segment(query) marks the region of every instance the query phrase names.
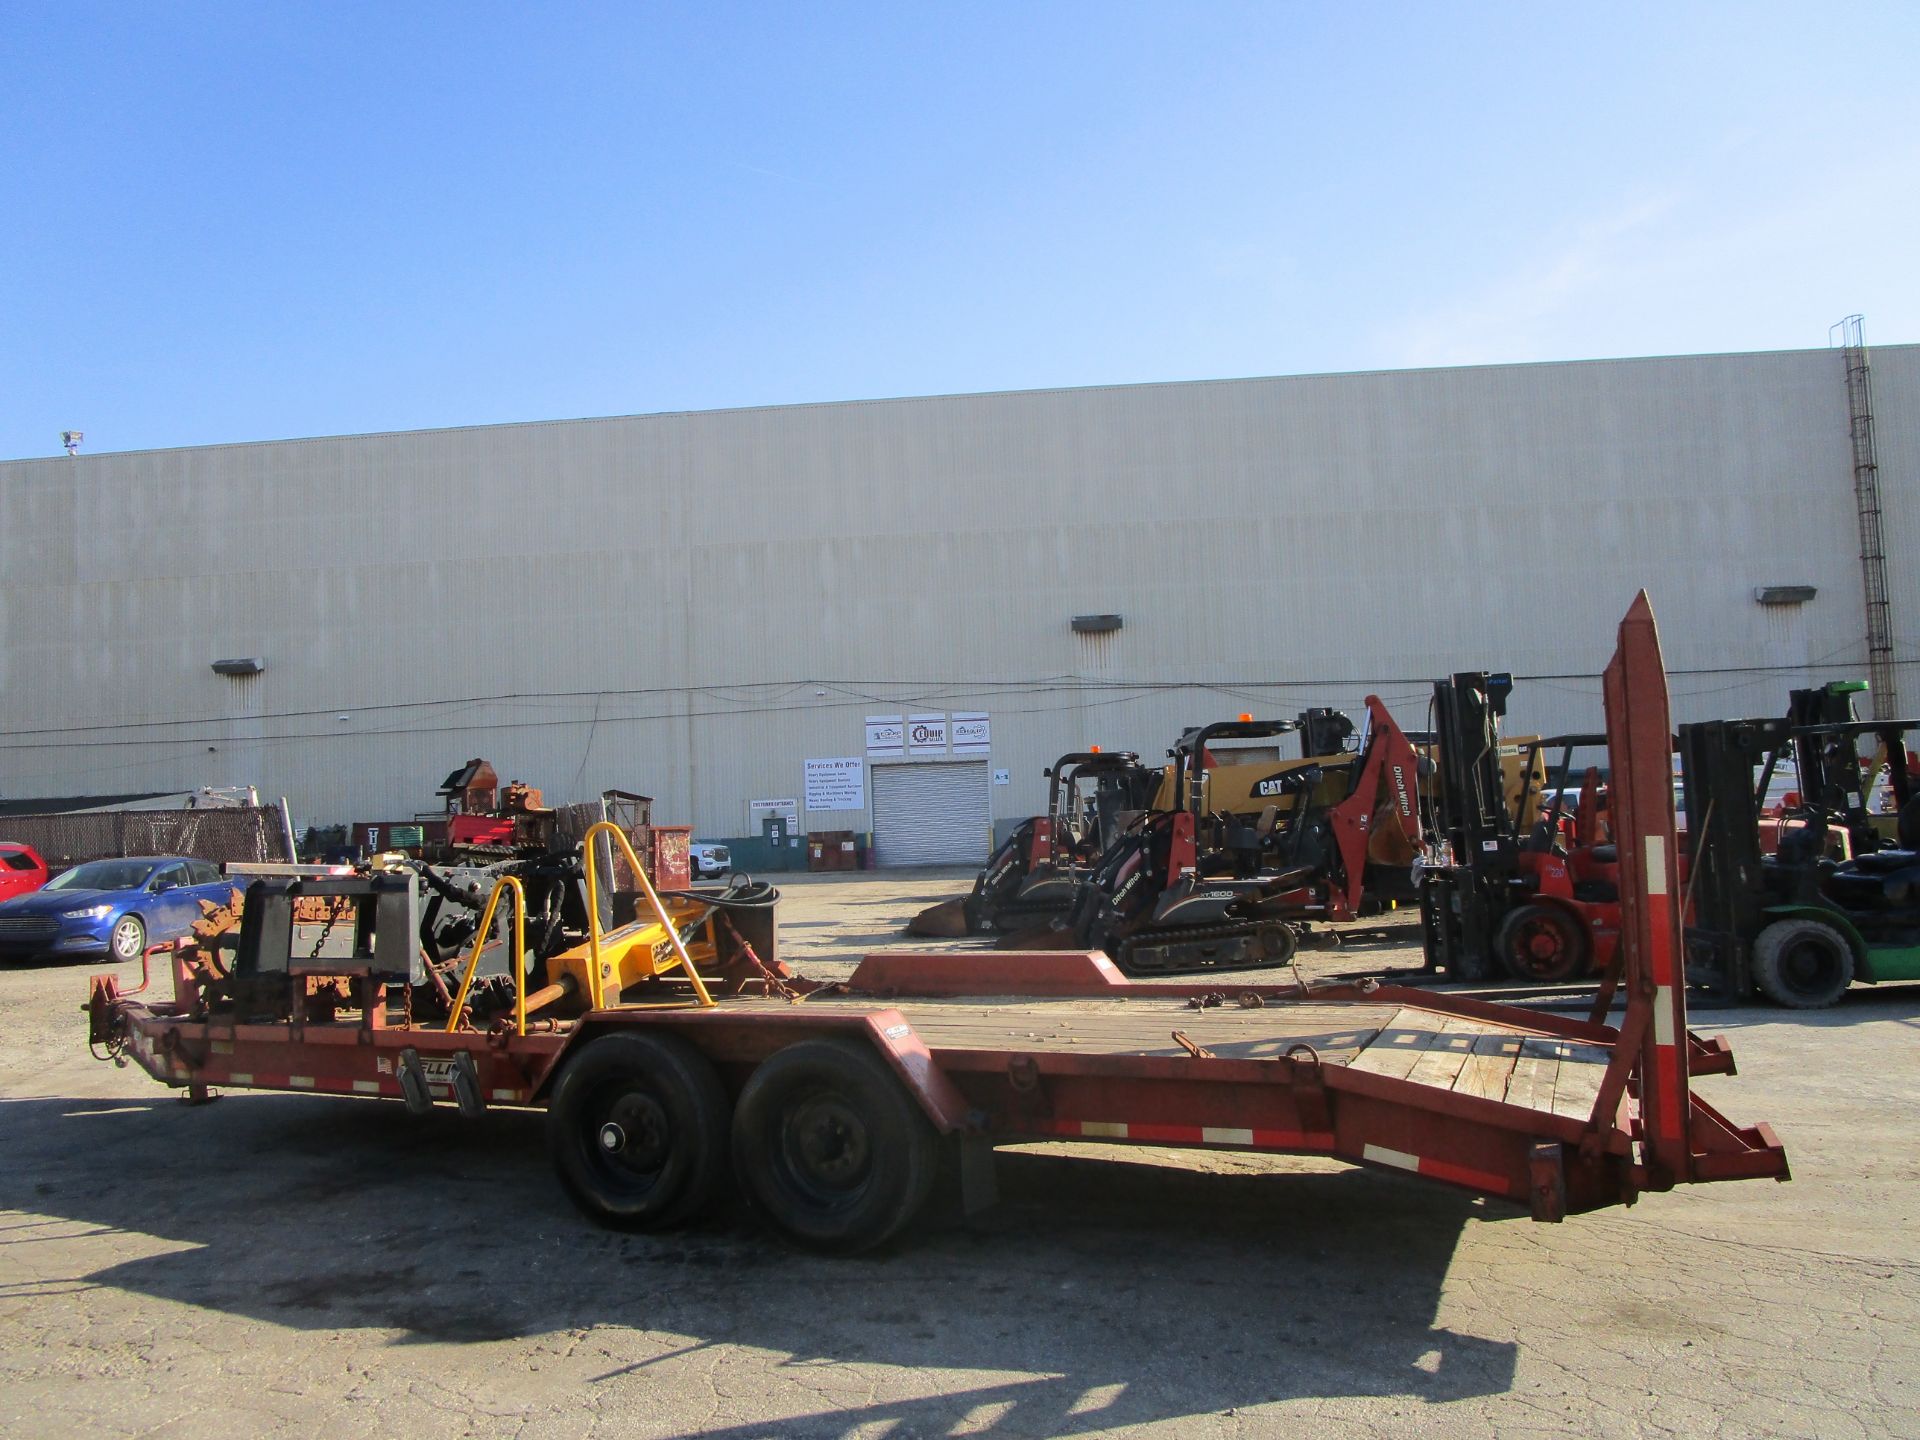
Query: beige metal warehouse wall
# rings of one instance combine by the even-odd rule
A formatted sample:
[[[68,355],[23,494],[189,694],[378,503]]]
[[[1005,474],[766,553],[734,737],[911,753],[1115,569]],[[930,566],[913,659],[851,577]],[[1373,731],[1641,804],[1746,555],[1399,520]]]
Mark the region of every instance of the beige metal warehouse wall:
[[[1521,683],[1515,725],[1582,728],[1598,720],[1597,672],[1634,588],[1653,591],[1682,716],[1778,711],[1789,680],[1864,672],[1860,584],[1840,355],[1824,350],[1136,386],[660,415],[0,463],[0,796],[258,783],[307,819],[393,818],[431,807],[433,782],[473,754],[565,801],[614,785],[647,791],[706,834],[746,833],[748,798],[799,797],[803,759],[860,755],[866,713],[989,711],[1001,818],[1036,808],[1048,759],[1089,742],[1159,754],[1180,725],[1246,710],[1283,714],[1381,689],[1419,726],[1427,678],[1461,666],[1554,677]],[[1920,538],[1920,346],[1873,351],[1896,636],[1909,707],[1920,708],[1920,588],[1904,561]],[[1816,600],[1787,613],[1753,603],[1756,584],[1815,584]],[[1124,630],[1095,640],[1069,633],[1071,614],[1121,612]],[[259,678],[216,677],[211,660],[264,656]],[[865,812],[814,815],[817,828],[865,828]]]

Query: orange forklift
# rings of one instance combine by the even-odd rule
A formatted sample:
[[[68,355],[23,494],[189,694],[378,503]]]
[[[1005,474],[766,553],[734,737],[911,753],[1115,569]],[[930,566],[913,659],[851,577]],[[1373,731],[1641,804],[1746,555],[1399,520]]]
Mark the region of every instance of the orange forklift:
[[[1539,983],[1559,983],[1606,969],[1617,946],[1621,922],[1617,854],[1606,830],[1599,765],[1587,765],[1573,810],[1566,805],[1575,752],[1606,748],[1605,735],[1577,734],[1528,740],[1517,795],[1509,786],[1499,726],[1512,688],[1512,677],[1505,673],[1461,672],[1435,683],[1433,711],[1439,783],[1433,807],[1433,828],[1440,842],[1438,858],[1419,867],[1418,886],[1427,967],[1458,980],[1483,981],[1502,976]],[[1561,752],[1557,766],[1542,764],[1545,753]]]

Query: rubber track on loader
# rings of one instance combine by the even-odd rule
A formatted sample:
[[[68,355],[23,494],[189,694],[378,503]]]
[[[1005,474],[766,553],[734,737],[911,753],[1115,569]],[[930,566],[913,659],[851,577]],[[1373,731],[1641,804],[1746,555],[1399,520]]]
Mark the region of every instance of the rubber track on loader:
[[[1148,928],[1129,934],[1120,941],[1114,962],[1122,972],[1130,976],[1153,976],[1183,974],[1209,974],[1269,968],[1287,963],[1298,949],[1298,936],[1296,931],[1295,944],[1286,956],[1274,957],[1264,956],[1225,963],[1205,963],[1169,966],[1164,968],[1140,968],[1132,961],[1136,951],[1166,945],[1184,946],[1252,936],[1267,926],[1276,925],[1290,929],[1283,921],[1265,920],[1257,922],[1201,927]]]

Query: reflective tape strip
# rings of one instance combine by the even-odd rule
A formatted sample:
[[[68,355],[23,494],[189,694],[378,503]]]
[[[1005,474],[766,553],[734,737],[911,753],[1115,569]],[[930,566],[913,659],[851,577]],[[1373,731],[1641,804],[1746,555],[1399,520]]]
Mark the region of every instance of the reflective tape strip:
[[[1670,985],[1658,985],[1655,991],[1653,1020],[1656,1044],[1670,1047],[1676,1043],[1675,1008],[1675,988]]]
[[[494,1101],[503,1102],[510,1102],[516,1099],[516,1092],[511,1089],[496,1089],[491,1092],[491,1097]]]
[[[314,1077],[293,1075],[288,1077],[287,1084],[289,1088],[304,1089],[314,1089],[316,1084]]]
[[[251,1073],[243,1072],[234,1072],[229,1077],[227,1083],[232,1085],[249,1087],[254,1084],[254,1077]]]
[[[1367,1143],[1363,1148],[1363,1157],[1368,1161],[1418,1173],[1420,1166],[1420,1158],[1410,1154]]]
[[[1668,895],[1668,881],[1663,836],[1648,835],[1645,839],[1646,865],[1646,885],[1649,895]]]
[[[1160,1143],[1179,1146],[1210,1145],[1248,1149],[1332,1151],[1337,1140],[1331,1131],[1320,1132],[1234,1127],[1208,1127],[1147,1122],[1106,1122],[1059,1119],[1027,1121],[1020,1129],[1072,1138],[1124,1139],[1141,1143]],[[495,1092],[498,1099],[514,1099],[514,1091]]]
[[[1514,1182],[1506,1176],[1479,1170],[1430,1157],[1421,1157],[1376,1145],[1368,1144],[1363,1147],[1363,1156],[1368,1161],[1415,1173],[1425,1177],[1504,1195],[1518,1195]]]
[[[222,1041],[213,1041],[210,1047],[211,1053],[218,1055],[230,1055],[234,1053],[234,1047],[232,1042]]]
[[[379,1082],[370,1080],[357,1080],[352,1081],[352,1090],[356,1093],[378,1094],[380,1089]]]
[[[1516,1194],[1514,1183],[1504,1176],[1427,1158],[1420,1162],[1419,1173],[1427,1177],[1501,1194]]]

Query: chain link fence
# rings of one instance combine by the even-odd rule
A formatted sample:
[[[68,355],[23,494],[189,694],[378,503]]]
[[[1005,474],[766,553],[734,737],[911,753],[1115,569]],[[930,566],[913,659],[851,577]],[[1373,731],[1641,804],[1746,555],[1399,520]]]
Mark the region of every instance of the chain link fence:
[[[55,871],[96,859],[149,855],[180,855],[221,864],[232,862],[291,862],[285,819],[279,807],[245,807],[20,815],[0,819],[0,838],[33,846]]]

